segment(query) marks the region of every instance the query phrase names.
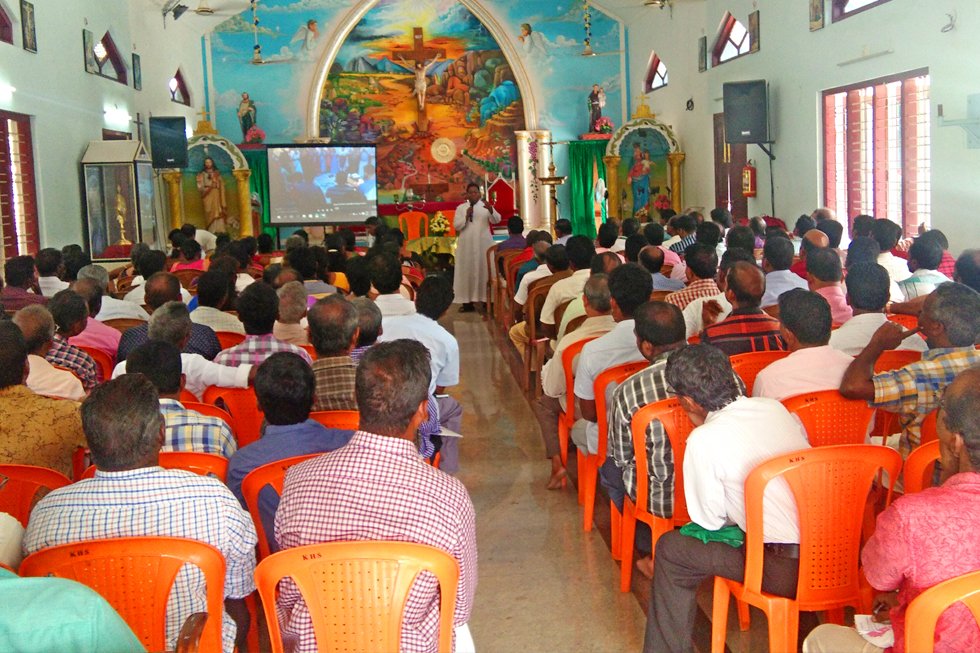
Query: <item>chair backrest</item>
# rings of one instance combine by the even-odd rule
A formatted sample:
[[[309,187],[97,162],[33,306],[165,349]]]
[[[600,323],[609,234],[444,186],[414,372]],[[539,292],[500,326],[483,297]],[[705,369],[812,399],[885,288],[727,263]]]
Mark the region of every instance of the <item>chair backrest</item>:
[[[583,314],[584,315],[579,315],[569,320],[566,326],[565,331],[563,335],[566,335],[578,329],[583,324],[588,317],[587,315]]]
[[[555,310],[554,317],[554,324],[556,325],[556,329],[561,323],[565,313],[572,301],[573,300],[569,299],[564,301],[557,306]]]
[[[229,460],[219,455],[200,452],[168,452],[160,451],[159,456],[159,466],[165,469],[177,469],[192,472],[202,476],[212,475],[222,482],[226,481]],[[95,477],[96,465],[91,465],[83,473],[81,478],[86,479]]]
[[[498,249],[494,255],[494,268],[497,272],[498,276],[502,276],[506,278],[506,267],[510,260],[518,256],[522,251],[518,249],[506,249],[502,251]],[[509,294],[513,296],[513,289],[509,289]]]
[[[920,444],[924,444],[936,441],[938,438],[937,423],[936,425],[938,409],[936,409],[927,414],[920,426]]]
[[[243,342],[246,336],[240,333],[227,331],[215,331],[222,350],[233,347]]]
[[[189,269],[175,271],[174,274],[178,279],[182,287],[188,291],[191,295],[196,295],[197,289],[197,279],[205,273],[201,270]]]
[[[488,289],[495,284],[497,274],[496,273],[496,268],[494,265],[499,244],[494,244],[486,250],[485,257]],[[451,218],[449,223],[452,223]]]
[[[940,449],[938,440],[934,440],[916,447],[908,456],[904,466],[904,494],[911,494],[932,486],[932,482],[934,471],[934,463],[940,459]]]
[[[512,298],[516,293],[517,289],[516,278],[521,266],[523,265],[523,262],[518,262],[518,256],[513,256],[506,260],[504,270],[504,274],[507,281],[507,286],[509,294]],[[519,253],[520,253],[520,250],[514,250]]]
[[[132,328],[146,324],[145,320],[133,318],[116,318],[103,321],[104,325],[114,328],[123,333]]]
[[[261,561],[255,571],[256,582],[268,622],[273,652],[280,653],[283,648],[275,602],[277,584],[285,577],[292,578],[309,609],[318,651],[333,653],[369,653],[400,650],[401,626],[404,608],[411,586],[420,572],[429,571],[439,582],[440,616],[438,651],[448,653],[452,652],[453,624],[459,572],[457,561],[446,552],[421,544],[398,542],[334,542],[300,547],[279,552]]]
[[[918,326],[918,315],[892,314],[886,314],[887,319],[900,325],[904,328],[908,330],[916,329]]]
[[[975,571],[942,582],[922,592],[908,605],[905,618],[905,650],[911,653],[932,653],[934,649],[936,625],[940,617],[948,608],[957,603],[963,603],[969,610],[980,627],[980,571]]]
[[[572,275],[571,271],[565,270],[534,281],[529,284],[527,301],[525,305],[525,313],[528,337],[531,343],[539,337],[537,332],[540,321],[540,314],[550,290],[555,283]]]
[[[356,430],[359,426],[359,411],[351,410],[329,410],[325,411],[314,411],[308,416],[326,427],[339,429]]]
[[[636,503],[638,512],[650,512],[649,502],[649,467],[646,455],[647,447],[647,426],[654,420],[660,420],[671,446],[671,456],[673,468],[674,492],[673,519],[676,524],[683,524],[689,521],[684,491],[683,461],[686,448],[686,441],[694,426],[677,398],[669,398],[643,406],[633,416],[631,425],[636,465]]]
[[[650,301],[663,301],[670,292],[665,290],[655,290],[651,292]]]
[[[570,402],[571,410],[567,410],[570,414],[574,414],[574,377],[573,364],[575,357],[579,355],[583,347],[589,342],[596,339],[597,336],[583,339],[575,342],[562,349],[561,360],[566,386],[566,399]]]
[[[863,444],[866,440],[874,410],[863,400],[846,399],[837,389],[796,395],[782,400],[783,405],[800,419],[807,433],[808,440],[811,446],[823,446],[839,444]]]
[[[203,402],[225,407],[235,420],[236,428],[235,434],[239,448],[243,447],[259,439],[262,424],[264,420],[264,413],[259,408],[253,387],[243,388],[226,388],[211,386],[205,390]]]
[[[312,360],[317,360],[317,352],[312,344],[307,344],[305,345],[296,345],[298,346],[306,351],[310,356]]]
[[[733,355],[729,358],[733,369],[743,381],[747,395],[751,396],[755,378],[759,372],[771,363],[787,356],[790,352],[784,351],[761,351]]]
[[[219,407],[214,405],[196,401],[190,401],[181,399],[181,403],[185,409],[191,410],[207,416],[220,418],[227,424],[234,434],[236,433],[236,424],[233,416],[225,410]]]
[[[27,465],[9,464],[2,464],[0,468],[0,512],[8,513],[26,527],[37,492],[43,488],[50,490],[61,488],[71,484],[71,480],[62,473],[47,468]]]
[[[407,240],[417,239],[428,234],[428,216],[424,212],[416,211],[407,211],[398,215],[399,227]]]
[[[640,360],[617,365],[604,370],[598,375],[593,383],[597,420],[599,434],[598,439],[598,453],[604,459],[606,455],[608,426],[606,393],[608,385],[613,384],[618,385],[632,375],[649,366],[648,360]]]
[[[879,357],[875,363],[874,370],[876,374],[901,368],[914,362],[921,360],[921,352],[912,350],[885,350]]]
[[[258,555],[261,560],[270,554],[269,539],[264,527],[259,508],[259,495],[263,488],[270,486],[277,494],[281,495],[286,471],[292,466],[321,454],[307,454],[287,458],[260,466],[250,472],[243,478],[241,490],[258,535]]]
[[[166,619],[167,603],[175,577],[184,564],[193,564],[203,572],[206,584],[208,618],[202,640],[202,650],[220,651],[222,647],[222,623],[224,592],[225,561],[220,551],[208,544],[194,540],[166,537],[138,537],[86,541],[46,548],[27,557],[20,566],[21,576],[54,576],[73,580],[88,586],[102,596],[125,621],[148,650],[159,651],[169,649],[166,634]]]
[[[886,471],[889,485],[885,504],[890,503],[893,488],[902,464],[901,455],[895,450],[878,445],[851,444],[811,448],[782,454],[758,465],[745,480],[746,531],[746,553],[745,586],[750,592],[759,593],[762,581],[763,543],[763,494],[768,483],[777,477],[785,479],[794,495],[799,515],[800,537],[800,560],[797,599],[800,611],[818,611],[860,599],[859,549],[861,544],[864,509],[873,482],[882,468]]]
[[[114,366],[114,362],[112,358],[109,354],[102,350],[94,347],[82,345],[74,345],[79,349],[86,353],[93,358],[100,371],[102,380],[107,380],[111,379]]]
[[[135,277],[131,275],[128,276],[121,276],[115,279],[114,283],[115,289],[112,293],[112,296],[121,300],[132,288],[132,284]]]

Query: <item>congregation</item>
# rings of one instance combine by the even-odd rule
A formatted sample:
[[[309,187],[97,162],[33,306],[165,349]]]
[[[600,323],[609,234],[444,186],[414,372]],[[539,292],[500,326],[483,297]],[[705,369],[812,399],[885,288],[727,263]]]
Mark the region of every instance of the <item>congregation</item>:
[[[594,241],[559,219],[554,232],[526,230],[519,217],[509,219],[507,239],[489,248],[481,282],[466,284],[466,297],[512,358],[538,423],[549,473],[540,480],[551,491],[577,485],[586,530],[591,530],[597,495],[610,499],[612,556],[619,561],[622,592],[641,582],[650,585],[644,652],[691,651],[701,587],[714,577],[713,640],[724,642],[729,591],[740,601],[790,599],[795,614],[769,612],[770,640],[808,651],[875,651],[855,629],[833,622],[799,634],[798,613],[842,606],[812,607],[811,559],[822,545],[808,520],[825,508],[803,505],[801,491],[830,504],[838,489],[815,479],[867,473],[860,505],[843,506],[840,519],[866,541],[860,553],[862,572],[890,614],[895,652],[903,652],[907,609],[928,588],[980,568],[980,544],[968,534],[980,517],[980,250],[968,249],[955,258],[938,229],[905,240],[898,224],[868,216],[840,220],[826,207],[800,217],[792,230],[776,218],[762,229],[736,222],[720,207],[704,216],[693,210],[643,224],[633,218],[603,222]],[[129,263],[109,272],[74,246],[6,259],[1,297],[6,319],[0,321],[0,464],[46,467],[73,480],[36,501],[19,533],[25,568],[56,547],[109,538],[158,536],[203,541],[224,559],[222,616],[211,627],[215,649],[246,651],[259,626],[250,597],[262,587],[255,567],[289,550],[330,542],[381,540],[423,544],[447,553],[455,565],[454,650],[471,650],[468,629],[477,583],[476,512],[458,473],[464,406],[449,393],[460,383],[460,342],[440,321],[458,300],[450,277],[422,270],[399,232],[372,218],[366,249],[347,228],[328,235],[318,246],[300,229],[277,250],[269,234],[233,241],[187,225],[172,233],[169,253],[136,245]],[[428,573],[411,584],[400,624],[401,651],[437,651],[444,586]],[[291,651],[319,651],[309,596],[298,581],[285,579],[271,598],[277,634]],[[172,649],[192,614],[208,611],[212,583],[203,569],[185,567],[177,573],[166,610],[166,646]],[[952,652],[980,648],[980,633],[969,610],[959,605],[938,620],[934,650]],[[937,486],[925,489],[895,472],[928,446]],[[134,650],[131,634],[108,610],[99,650]],[[183,452],[219,460],[209,476],[166,461]],[[836,412],[830,438],[806,417],[818,402]],[[255,483],[258,473],[277,467],[281,485]],[[753,480],[776,461],[786,463],[754,490]],[[16,570],[22,555],[1,561]],[[815,476],[785,471],[816,467]]]

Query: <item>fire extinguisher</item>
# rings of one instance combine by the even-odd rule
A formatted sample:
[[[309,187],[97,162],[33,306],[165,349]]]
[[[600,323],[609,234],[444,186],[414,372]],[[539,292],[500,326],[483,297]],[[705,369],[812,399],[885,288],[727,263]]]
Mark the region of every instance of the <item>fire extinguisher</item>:
[[[757,178],[756,180],[757,171],[752,161],[750,159],[742,169],[742,194],[746,197],[755,197],[757,194]]]

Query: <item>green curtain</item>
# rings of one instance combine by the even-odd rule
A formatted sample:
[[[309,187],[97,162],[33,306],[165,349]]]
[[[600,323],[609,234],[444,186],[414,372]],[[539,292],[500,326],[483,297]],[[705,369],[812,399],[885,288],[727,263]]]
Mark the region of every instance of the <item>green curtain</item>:
[[[605,179],[605,167],[603,162],[607,141],[573,141],[569,143],[569,163],[571,218],[573,234],[595,238],[593,169],[595,168],[600,178]]]
[[[249,179],[249,190],[258,196],[261,208],[260,230],[276,238],[277,229],[270,225],[269,185],[268,162],[266,150],[262,149],[243,149],[242,151],[251,172]]]

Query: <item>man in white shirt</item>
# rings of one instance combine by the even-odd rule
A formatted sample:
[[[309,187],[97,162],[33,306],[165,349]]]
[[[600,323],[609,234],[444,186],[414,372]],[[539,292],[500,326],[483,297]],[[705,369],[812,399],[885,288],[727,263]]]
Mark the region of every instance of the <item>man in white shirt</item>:
[[[542,327],[542,335],[551,336],[556,335],[555,311],[563,302],[579,297],[590,274],[590,265],[596,252],[593,244],[586,236],[571,236],[565,247],[570,267],[573,271],[572,275],[555,283],[550,289],[546,298],[539,317]]]
[[[755,261],[752,253],[739,247],[734,247],[726,249],[721,259],[715,281],[721,293],[710,297],[703,297],[692,300],[682,311],[685,321],[686,337],[690,338],[699,334],[704,327],[703,310],[707,303],[713,302],[711,310],[712,320],[719,322],[727,318],[733,309],[732,305],[726,297],[728,272],[733,268],[736,262],[743,261],[754,265]]]
[[[228,303],[229,283],[228,275],[224,271],[210,270],[198,277],[197,290],[198,305],[190,314],[190,318],[193,323],[207,326],[216,332],[227,332],[245,335],[244,325],[238,317],[225,311]]]
[[[384,317],[415,314],[416,310],[414,302],[400,294],[402,279],[401,265],[396,257],[387,253],[381,253],[372,257],[368,263],[373,287],[379,293],[375,300]]]
[[[85,392],[81,382],[72,372],[55,367],[44,358],[52,346],[55,329],[55,323],[50,312],[43,305],[29,305],[17,311],[13,317],[13,321],[23,333],[28,351],[28,362],[29,372],[25,383],[29,389],[40,395],[78,401],[85,399]]]
[[[571,321],[586,314],[582,294],[570,301],[561,319],[556,336],[550,343],[553,348],[565,335]],[[590,275],[601,273],[608,275],[615,269],[624,263],[615,253],[608,252],[594,255],[590,268]]]
[[[766,275],[765,292],[760,307],[765,308],[777,304],[779,296],[784,292],[794,288],[808,289],[807,281],[790,270],[793,261],[794,251],[792,242],[788,239],[774,235],[766,239],[763,251],[763,259],[762,266]]]
[[[615,322],[611,314],[611,299],[607,274],[595,273],[590,276],[584,287],[583,296],[586,319],[576,330],[568,333],[559,339],[553,355],[541,370],[542,395],[533,405],[539,424],[546,452],[551,464],[551,475],[547,485],[547,489],[559,489],[566,472],[561,460],[558,427],[559,414],[568,407],[567,389],[562,358],[565,349],[576,342],[604,335],[614,328]],[[573,376],[581,356],[574,358],[572,366]]]
[[[185,237],[194,239],[200,244],[203,255],[206,256],[215,250],[217,243],[217,239],[215,235],[206,230],[200,229],[190,223],[186,223],[180,228]]]
[[[563,245],[567,244],[568,239],[572,236],[572,228],[570,220],[563,218],[556,221],[555,226],[555,232],[556,238],[554,244],[559,244]]]
[[[943,248],[935,238],[917,238],[909,248],[907,266],[912,275],[898,284],[906,302],[918,297],[928,295],[939,285],[951,280],[943,274],[937,270],[942,260],[943,254]]]
[[[852,357],[829,346],[832,323],[830,308],[826,300],[816,292],[795,289],[782,294],[779,299],[780,317],[780,332],[790,353],[787,357],[772,363],[760,371],[754,382],[752,393],[754,397],[766,397],[781,401],[786,398],[805,393],[837,389],[847,368],[854,361]]]
[[[197,354],[181,353],[182,372],[185,378],[185,389],[200,400],[208,386],[214,386],[236,388],[246,388],[254,378],[255,372],[252,365],[247,364],[231,367],[214,363]],[[178,350],[183,351],[191,335],[192,324],[186,305],[178,301],[172,301],[164,304],[154,311],[148,326],[148,340],[160,340],[174,345]],[[126,361],[121,361],[114,367],[112,379],[126,373]]]
[[[897,245],[902,236],[902,230],[901,226],[887,219],[880,218],[875,220],[872,226],[872,236],[879,246],[880,252],[877,258],[877,263],[886,269],[892,282],[897,284],[910,277],[911,273],[905,260],[895,256],[892,251]],[[901,302],[906,299],[896,284],[892,289],[891,302]]]
[[[426,278],[419,287],[415,301],[417,312],[409,315],[383,317],[378,341],[385,342],[401,339],[409,339],[421,342],[430,352],[431,375],[429,393],[435,395],[440,426],[455,433],[460,433],[462,410],[458,401],[446,393],[446,389],[459,384],[459,348],[456,338],[436,321],[443,316],[453,303],[454,297],[453,287],[445,277],[433,275]],[[455,473],[459,469],[457,437],[442,437],[440,468],[449,473]]]
[[[615,269],[609,276],[612,315],[617,324],[610,332],[583,346],[575,376],[574,393],[580,404],[582,418],[576,422],[571,431],[571,438],[577,447],[590,454],[596,454],[598,450],[598,430],[594,384],[597,377],[606,369],[625,363],[644,360],[638,346],[634,328],[633,312],[648,300],[652,290],[652,281],[649,273],[637,264],[626,264]],[[607,388],[607,400],[612,396],[616,386],[611,384]]]
[[[889,291],[890,281],[888,273],[883,267],[875,263],[856,263],[849,268],[845,283],[847,291],[847,300],[853,310],[853,317],[831,333],[829,344],[835,349],[850,356],[856,356],[867,346],[875,332],[888,321],[884,311],[889,299]],[[898,348],[923,352],[927,349],[927,342],[917,334],[913,334],[902,341]]]
[[[688,438],[683,465],[685,498],[691,521],[709,532],[733,524],[745,531],[744,482],[752,469],[773,456],[809,447],[803,427],[780,403],[770,399],[742,397],[726,354],[708,345],[693,345],[676,351],[667,362],[666,378],[695,427]],[[690,651],[697,605],[696,593],[703,581],[714,576],[740,581],[744,579],[745,549],[717,541],[706,543],[675,530],[662,535],[655,546],[654,572],[643,653]],[[799,563],[799,526],[795,501],[786,483],[777,481],[768,486],[763,509],[765,553],[762,591],[780,596],[795,597]]]
[[[64,274],[63,256],[60,250],[53,248],[46,248],[39,251],[34,259],[38,274],[38,285],[44,297],[53,297],[56,293],[69,287],[69,283],[61,280],[60,276]]]
[[[166,262],[166,253],[156,250],[152,250],[142,253],[135,263],[137,274],[133,279],[131,289],[124,297],[124,301],[133,303],[140,307],[145,304],[146,280],[155,274],[164,270]],[[190,302],[192,297],[187,290],[181,287],[180,292],[181,299],[185,304]]]
[[[146,320],[150,317],[142,307],[133,303],[113,298],[108,292],[108,286],[109,278],[107,270],[101,266],[92,264],[79,269],[77,279],[91,279],[97,282],[103,294],[101,311],[95,318],[102,322],[113,319],[133,319]]]
[[[545,278],[568,269],[570,265],[566,248],[560,245],[551,245],[546,252],[546,263],[537,269],[527,273],[522,280],[517,292],[514,297],[514,306],[515,324],[510,328],[508,335],[518,352],[523,358],[525,351],[525,347],[529,339],[526,318],[524,314],[524,305],[527,303],[530,283]]]

